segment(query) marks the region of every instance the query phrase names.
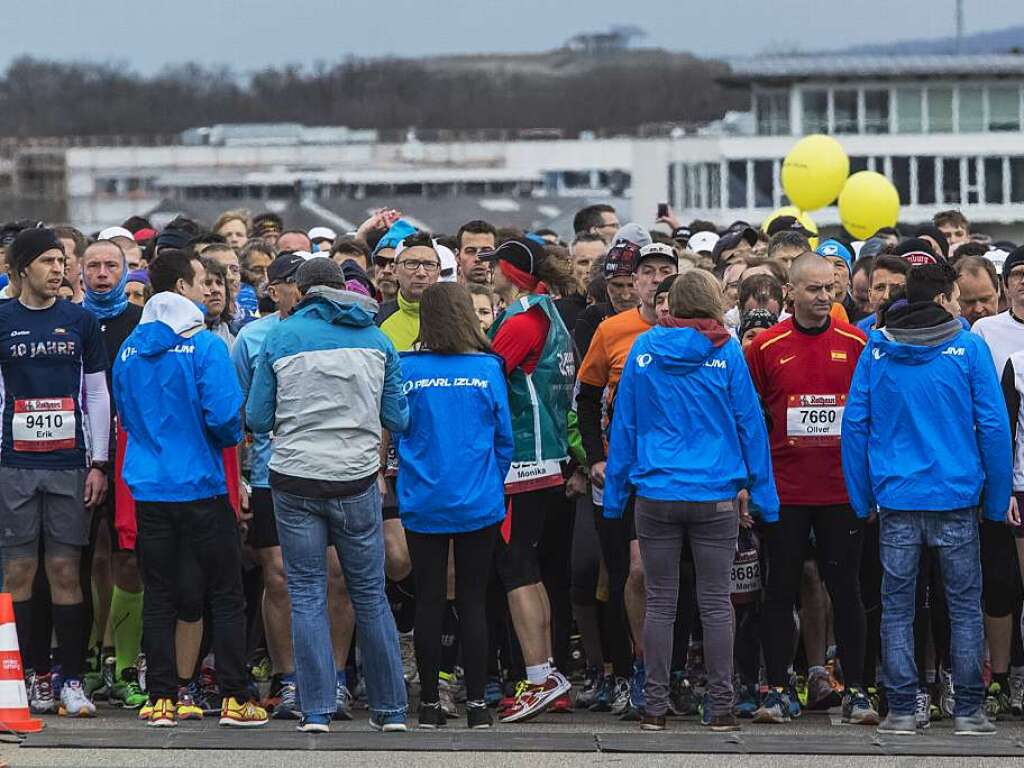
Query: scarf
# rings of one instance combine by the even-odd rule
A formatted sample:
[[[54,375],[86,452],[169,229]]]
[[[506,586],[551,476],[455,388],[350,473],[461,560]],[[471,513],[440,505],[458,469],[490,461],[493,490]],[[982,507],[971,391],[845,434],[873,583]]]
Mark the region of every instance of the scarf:
[[[664,327],[675,328],[690,328],[702,334],[711,341],[714,347],[721,347],[732,337],[722,324],[715,320],[707,318],[679,318],[670,314],[660,319],[658,324]]]
[[[129,273],[124,255],[122,253],[122,272],[118,283],[108,291],[95,291],[86,287],[84,296],[83,307],[99,319],[107,319],[115,317],[124,312],[128,303],[128,299],[125,293],[125,287],[128,281]]]

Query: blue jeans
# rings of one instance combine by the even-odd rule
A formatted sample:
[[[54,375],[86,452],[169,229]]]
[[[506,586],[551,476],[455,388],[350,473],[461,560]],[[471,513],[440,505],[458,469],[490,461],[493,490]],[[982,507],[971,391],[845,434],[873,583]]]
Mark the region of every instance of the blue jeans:
[[[880,555],[883,572],[881,591],[882,606],[881,631],[884,679],[890,710],[899,715],[912,715],[919,683],[914,654],[914,625],[917,577],[922,546],[937,548],[947,600],[951,633],[950,653],[955,694],[955,717],[970,716],[981,709],[984,694],[982,671],[984,652],[984,632],[981,604],[981,569],[977,509],[967,508],[941,512],[880,510]]]
[[[380,495],[375,483],[364,492],[345,498],[313,499],[273,490],[275,515],[291,602],[295,670],[300,710],[306,714],[334,714],[336,707],[336,674],[331,641],[331,629],[327,611],[327,582],[326,547],[332,543],[336,548],[354,609],[370,710],[377,714],[404,718],[408,703],[396,627],[385,593],[385,560]]]

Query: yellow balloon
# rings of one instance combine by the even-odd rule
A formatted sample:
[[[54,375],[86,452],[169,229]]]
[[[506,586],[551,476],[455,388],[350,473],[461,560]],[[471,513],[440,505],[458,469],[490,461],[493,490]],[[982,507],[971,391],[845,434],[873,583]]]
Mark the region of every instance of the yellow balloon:
[[[872,236],[881,228],[895,226],[899,216],[900,204],[898,192],[892,183],[882,174],[872,171],[861,171],[850,176],[839,195],[838,208],[842,224],[849,234],[860,240],[864,240]]]
[[[784,160],[781,171],[781,183],[785,193],[793,205],[804,211],[812,211],[826,206],[833,202],[841,191],[849,173],[849,159],[839,142],[828,136],[817,134],[802,138],[790,151]]]
[[[766,232],[772,221],[782,216],[791,216],[796,218],[804,228],[815,235],[809,238],[812,249],[816,249],[818,245],[818,227],[809,214],[801,210],[795,206],[783,206],[775,210],[764,219],[761,225],[761,230]]]

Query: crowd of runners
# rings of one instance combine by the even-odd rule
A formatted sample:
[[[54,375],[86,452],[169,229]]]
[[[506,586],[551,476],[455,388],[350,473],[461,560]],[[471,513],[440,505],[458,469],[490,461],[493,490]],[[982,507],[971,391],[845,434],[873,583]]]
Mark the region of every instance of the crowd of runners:
[[[227,211],[210,226],[180,216],[159,230],[141,216],[97,233],[23,220],[2,227],[0,518],[4,590],[12,595],[30,708],[38,714],[101,715],[97,702],[133,710],[155,728],[215,715],[222,726],[251,727],[282,717],[313,733],[365,710],[377,730],[525,722],[544,712],[611,712],[645,730],[663,730],[668,716],[694,717],[714,731],[735,730],[741,720],[785,724],[806,710],[840,708],[843,721],[908,735],[951,717],[956,735],[990,735],[996,721],[1024,717],[1024,652],[1020,631],[1024,537],[1017,497],[1024,489],[1024,248],[974,232],[959,211],[939,212],[927,226],[885,229],[863,242],[820,238],[789,216],[756,225],[680,221],[669,208],[650,228],[620,221],[614,207],[594,204],[577,212],[572,233],[508,230],[477,219],[443,236],[418,230],[393,209],[378,210],[354,232],[290,229],[276,214]]]

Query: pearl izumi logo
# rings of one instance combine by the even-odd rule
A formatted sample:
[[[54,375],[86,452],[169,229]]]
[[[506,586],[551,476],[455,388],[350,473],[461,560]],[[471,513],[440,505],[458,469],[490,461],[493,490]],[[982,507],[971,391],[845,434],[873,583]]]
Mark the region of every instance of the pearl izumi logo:
[[[646,368],[652,361],[652,356],[646,353],[638,356],[636,360],[638,367],[642,368]]]

